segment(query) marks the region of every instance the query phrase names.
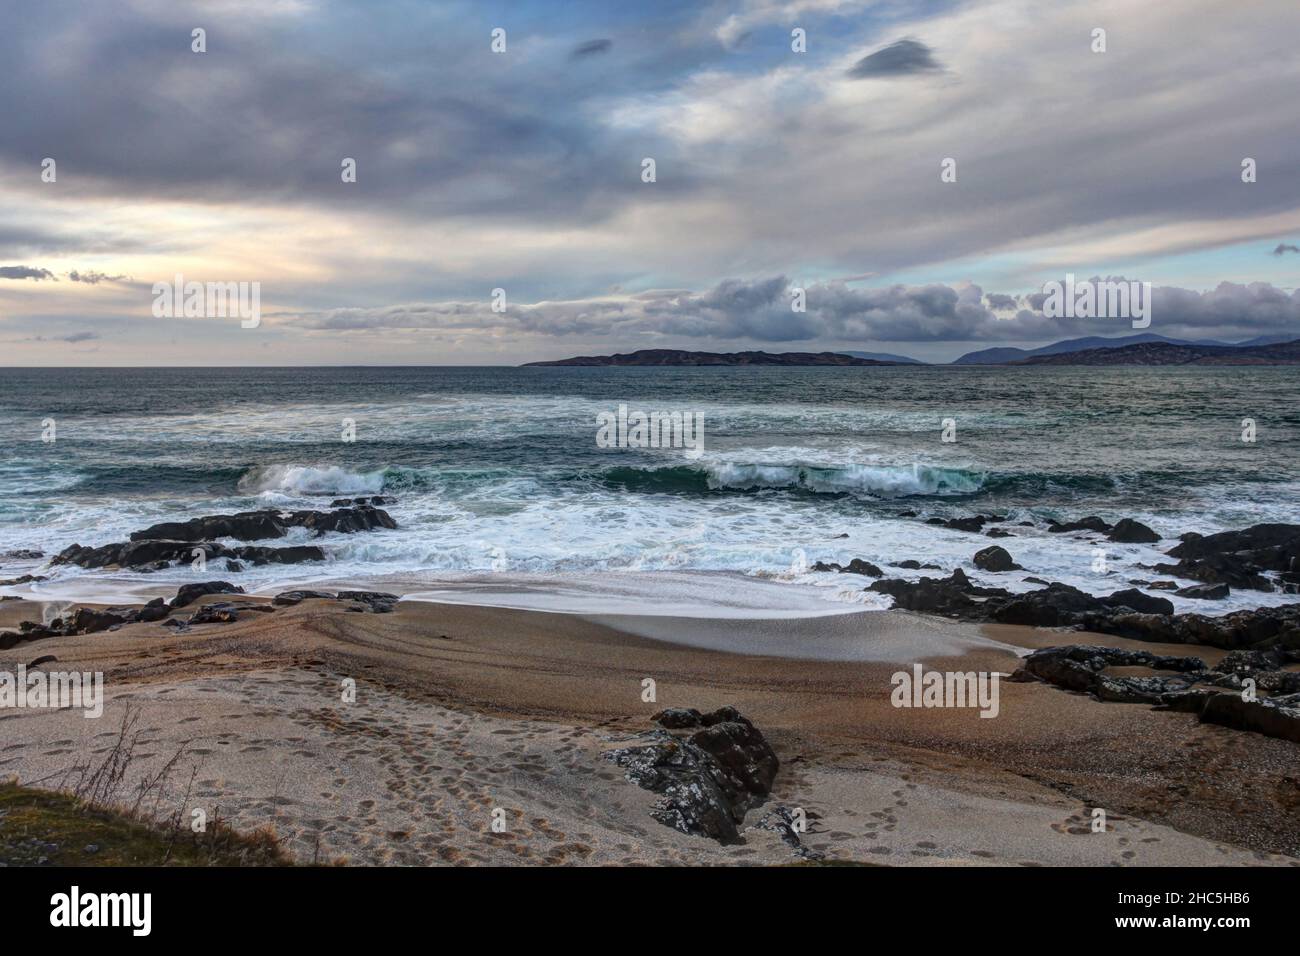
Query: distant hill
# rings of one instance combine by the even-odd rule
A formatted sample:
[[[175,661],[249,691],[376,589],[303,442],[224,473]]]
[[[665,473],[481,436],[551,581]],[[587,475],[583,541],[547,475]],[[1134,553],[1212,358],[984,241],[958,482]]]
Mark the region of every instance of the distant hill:
[[[968,353],[950,363],[960,365],[1005,364],[1016,363],[1035,356],[1050,355],[1096,349],[1120,348],[1143,343],[1162,343],[1182,345],[1200,345],[1230,347],[1230,343],[1208,340],[1192,341],[1168,338],[1155,333],[1142,333],[1129,336],[1114,337],[1096,336],[1066,340],[1028,350],[1011,347],[995,347]],[[1272,344],[1253,341],[1245,344]],[[1288,340],[1289,336],[1280,340]]]
[[[857,351],[844,351],[840,354],[877,361],[899,364],[914,364],[921,365],[926,363],[910,357],[888,353],[881,353]]]
[[[630,353],[599,356],[582,356],[559,360],[526,363],[525,367],[581,366],[586,367],[671,366],[885,366],[907,363],[860,358],[837,352],[799,352],[769,353],[762,351],[747,351],[731,353],[720,353],[664,349],[647,349]]]
[[[1160,342],[1145,342],[1118,348],[1100,348],[1049,355],[1033,356],[1011,364],[1022,366],[1035,365],[1136,365],[1143,366],[1166,365],[1300,365],[1300,338],[1286,343],[1249,346],[1214,346]]]

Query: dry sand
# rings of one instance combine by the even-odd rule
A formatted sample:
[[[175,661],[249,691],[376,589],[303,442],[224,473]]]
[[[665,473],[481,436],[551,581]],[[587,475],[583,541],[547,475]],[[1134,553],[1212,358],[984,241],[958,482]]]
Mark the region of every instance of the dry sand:
[[[665,707],[737,706],[775,747],[782,764],[769,805],[749,813],[753,825],[770,806],[803,807],[813,824],[803,843],[831,859],[893,864],[1300,865],[1300,750],[1292,743],[1200,724],[1191,715],[1154,712],[1145,706],[1104,704],[1040,684],[1001,684],[1000,716],[981,720],[976,710],[893,708],[890,676],[918,658],[935,669],[1011,671],[1026,648],[1087,640],[1216,658],[1215,651],[1006,627],[981,629],[892,611],[817,620],[822,622],[735,622],[722,626],[677,619],[598,621],[563,614],[406,602],[387,615],[350,613],[331,601],[309,603],[176,634],[156,624],[131,625],[116,632],[43,640],[0,653],[0,670],[53,653],[60,669],[104,670],[109,691],[103,718],[89,721],[75,711],[11,711],[0,714],[0,774],[52,787],[68,780],[69,768],[103,759],[129,706],[137,713],[141,738],[132,774],[148,773],[183,751],[162,807],[202,808],[244,829],[270,822],[301,859],[331,858],[364,864],[508,863],[645,864],[787,863],[799,858],[770,831],[750,829],[743,845],[725,847],[663,827],[647,814],[656,797],[631,783],[601,754],[650,727],[650,714]],[[816,660],[723,651],[719,646],[769,652],[781,632],[807,641]],[[0,627],[40,616],[34,604],[0,603]],[[1107,832],[1090,832],[1093,807],[1107,810]],[[356,681],[356,703],[342,702],[343,681]],[[655,680],[657,700],[642,701],[643,679]],[[645,637],[684,634],[693,647]],[[493,810],[504,812],[505,833],[492,832]]]

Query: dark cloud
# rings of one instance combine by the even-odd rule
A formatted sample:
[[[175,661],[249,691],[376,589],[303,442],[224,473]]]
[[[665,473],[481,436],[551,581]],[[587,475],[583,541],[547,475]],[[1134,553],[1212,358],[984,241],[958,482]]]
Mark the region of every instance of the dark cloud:
[[[91,270],[84,271],[72,270],[68,275],[69,279],[74,282],[96,285],[102,282],[119,282],[124,281],[128,278],[123,275],[109,275]]]
[[[21,280],[30,279],[38,281],[47,279],[57,281],[53,273],[46,269],[26,266],[7,266],[0,268],[0,279],[15,280]]]
[[[934,59],[931,48],[920,41],[908,38],[896,42],[862,58],[849,71],[849,75],[856,78],[872,78],[898,76],[937,71],[941,69],[940,64]]]
[[[1016,308],[1019,303],[1017,296],[991,293],[986,296],[985,300],[989,308],[998,311],[1007,311]]]
[[[1300,247],[1292,244],[1286,244],[1280,243],[1273,251],[1274,256],[1280,256],[1288,252],[1300,253]]]
[[[606,38],[601,38],[584,42],[575,47],[570,54],[570,59],[575,60],[608,52],[613,47],[613,40]]]
[[[940,284],[854,289],[839,281],[807,286],[805,312],[792,310],[794,287],[785,276],[754,280],[730,279],[704,291],[656,290],[625,298],[601,298],[510,306],[504,314],[492,313],[487,302],[432,303],[377,310],[352,309],[298,316],[294,322],[311,329],[398,329],[487,330],[561,337],[578,335],[603,337],[620,347],[634,336],[783,343],[798,342],[1032,342],[1087,335],[1132,334],[1131,322],[1121,318],[1053,318],[1042,314],[1042,293],[1022,296],[1024,305],[1013,317],[998,316],[990,305],[1016,297],[994,294],[986,297],[978,285],[955,287]],[[1169,287],[1153,288],[1150,331],[1172,336],[1243,338],[1260,334],[1293,332],[1300,324],[1300,290],[1290,295],[1267,283],[1224,283],[1206,292]],[[1129,281],[1122,277],[1093,277],[1090,281]]]
[[[64,336],[59,340],[68,343],[75,343],[99,339],[98,333],[87,331],[83,331]]]

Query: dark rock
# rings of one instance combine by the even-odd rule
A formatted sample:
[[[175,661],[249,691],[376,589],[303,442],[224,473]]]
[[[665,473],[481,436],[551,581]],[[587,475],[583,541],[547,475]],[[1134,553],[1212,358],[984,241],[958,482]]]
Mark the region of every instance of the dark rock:
[[[703,728],[683,737],[662,729],[650,732],[648,744],[606,752],[605,757],[624,769],[628,779],[661,796],[650,816],[684,833],[709,837],[725,844],[742,843],[738,827],[749,810],[765,801],[779,766],[776,754],[755,727],[732,708],[725,708],[700,717]]]
[[[280,606],[294,606],[308,599],[335,599],[335,593],[316,590],[299,589],[280,593],[273,598],[273,604]]]
[[[1111,531],[1112,527],[1101,518],[1094,516],[1090,516],[1078,521],[1067,523],[1051,522],[1048,528],[1049,533],[1064,533],[1080,531],[1086,531],[1102,533]]]
[[[1171,615],[1174,611],[1174,605],[1168,599],[1148,595],[1137,589],[1129,589],[1115,592],[1102,601],[1110,608],[1127,608],[1146,614],[1162,614]]]
[[[1005,538],[1014,536],[1012,533],[1001,529],[993,528],[986,532],[985,533],[987,537],[994,538]]]
[[[1178,587],[1177,583],[1172,581],[1154,581],[1144,586],[1152,590],[1158,590],[1177,591]]]
[[[987,572],[1003,572],[1015,570],[1024,570],[1013,561],[1011,556],[1002,546],[991,546],[976,553],[972,560],[976,567]]]
[[[954,530],[976,533],[982,531],[984,525],[988,520],[982,516],[972,516],[974,517],[952,519],[942,522],[945,527]]]
[[[355,602],[358,610],[367,610],[374,613],[389,613],[393,611],[399,596],[384,592],[362,591],[340,591],[337,595],[338,600]]]
[[[1174,593],[1178,596],[1186,598],[1205,600],[1219,600],[1226,599],[1230,593],[1230,587],[1226,584],[1203,584],[1190,586],[1178,589]]]
[[[1119,521],[1110,531],[1107,536],[1109,540],[1121,543],[1153,543],[1161,540],[1160,536],[1149,527],[1133,519],[1125,518]]]
[[[855,558],[846,566],[842,566],[837,563],[818,562],[812,566],[811,570],[819,572],[826,572],[830,571],[844,573],[851,573],[873,577],[881,577],[885,574],[879,567],[861,558]]]
[[[824,854],[817,850],[803,845],[799,831],[795,827],[796,817],[793,811],[783,805],[766,812],[753,829],[765,830],[776,833],[784,843],[792,849],[803,859],[817,861],[824,859]],[[807,817],[814,816],[808,812]]]
[[[656,713],[651,719],[666,729],[681,729],[692,728],[701,726],[701,713],[693,708],[669,708]]]
[[[1287,657],[1281,650],[1245,650],[1240,649],[1228,652],[1213,669],[1222,673],[1236,673],[1247,675],[1261,671],[1275,671],[1286,663]]]
[[[1254,700],[1246,700],[1238,693],[1217,693],[1205,699],[1200,715],[1201,721],[1259,733],[1300,743],[1300,693],[1280,697],[1258,698]]]
[[[1274,523],[1257,525],[1243,530],[1186,538],[1166,554],[1178,559],[1177,565],[1158,565],[1157,570],[1210,584],[1227,584],[1231,587],[1270,591],[1276,586],[1266,575],[1270,572],[1283,576],[1284,586],[1291,590],[1297,586],[1285,576],[1300,573],[1300,525]]]
[[[117,606],[100,609],[77,607],[64,623],[63,628],[64,633],[79,635],[99,632],[139,620],[139,613],[135,608]]]
[[[44,553],[38,550],[24,549],[19,549],[3,553],[0,557],[6,560],[38,560],[44,558]]]
[[[140,611],[137,619],[142,622],[154,622],[162,620],[170,615],[170,609],[166,602],[161,598],[155,598],[146,604]]]
[[[202,606],[191,616],[188,623],[192,625],[215,623],[233,623],[239,619],[238,609],[228,603],[214,602]]]
[[[57,657],[53,655],[44,655],[35,659],[25,666],[30,669],[49,663],[54,663],[58,661]]]
[[[217,594],[240,594],[245,593],[243,588],[226,581],[213,581],[209,582],[182,585],[170,603],[172,609],[184,608],[200,597]]]
[[[1045,588],[1014,596],[991,610],[992,618],[1001,623],[1027,625],[1043,627],[1055,627],[1076,622],[1082,614],[1106,610],[1106,605],[1099,599],[1071,586],[1054,582]]]
[[[284,537],[289,527],[300,527],[315,530],[318,535],[331,531],[347,533],[378,528],[395,528],[396,524],[387,513],[370,505],[364,505],[326,512],[307,510],[289,512],[272,509],[202,517],[180,522],[164,522],[130,534],[131,541],[164,541],[207,542],[222,538],[232,538],[243,542]]]

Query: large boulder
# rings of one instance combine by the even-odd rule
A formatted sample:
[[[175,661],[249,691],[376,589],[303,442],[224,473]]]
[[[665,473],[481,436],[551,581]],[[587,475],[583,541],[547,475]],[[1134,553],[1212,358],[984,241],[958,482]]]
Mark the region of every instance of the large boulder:
[[[991,546],[976,553],[972,559],[975,567],[988,572],[1003,572],[1017,570],[1023,570],[1020,565],[1016,564],[1007,550],[999,546]]]
[[[651,814],[653,818],[684,833],[712,838],[727,845],[742,842],[738,828],[748,811],[766,801],[780,764],[775,753],[757,729],[733,708],[725,707],[708,714],[679,709],[660,713],[662,729],[651,731],[645,744],[606,752],[605,757],[624,769],[629,780],[661,796]]]
[[[1113,593],[1102,601],[1110,608],[1128,608],[1146,614],[1160,614],[1171,615],[1174,611],[1174,605],[1168,599],[1149,595],[1135,588],[1131,588]]]
[[[1149,527],[1131,518],[1123,518],[1110,531],[1107,536],[1108,540],[1120,543],[1154,543],[1161,540],[1160,536]]]
[[[244,588],[225,581],[211,581],[207,582],[182,585],[170,603],[172,609],[184,608],[200,597],[217,594],[244,594]]]

